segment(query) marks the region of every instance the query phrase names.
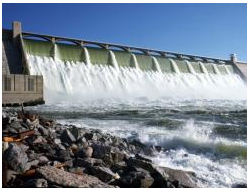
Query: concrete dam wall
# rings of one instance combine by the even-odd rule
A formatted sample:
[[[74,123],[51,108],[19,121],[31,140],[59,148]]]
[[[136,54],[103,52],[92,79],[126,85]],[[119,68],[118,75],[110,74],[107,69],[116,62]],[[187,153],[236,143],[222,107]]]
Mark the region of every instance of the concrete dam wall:
[[[177,53],[122,45],[83,40],[26,32],[22,32],[20,23],[13,23],[13,30],[7,30],[3,29],[2,45],[3,54],[2,67],[3,71],[3,75],[12,75],[16,74],[35,75],[43,76],[44,83],[39,83],[44,86],[47,99],[52,97],[56,100],[63,95],[72,95],[79,94],[88,97],[89,91],[94,95],[104,92],[110,94],[119,92],[120,95],[129,94],[134,94],[138,93],[138,96],[148,95],[150,92],[144,90],[158,91],[158,95],[178,97],[186,94],[197,99],[204,97],[204,99],[211,89],[215,89],[220,97],[229,86],[242,86],[241,81],[243,80],[246,84],[246,64],[237,62],[235,55],[231,55],[229,60]],[[8,87],[4,83],[2,87]],[[10,79],[17,79],[11,76]],[[38,88],[42,94],[41,88]],[[67,96],[63,97],[67,100]]]
[[[137,67],[143,71],[159,70],[165,73],[204,73],[219,74],[224,75],[230,73],[236,73],[238,72],[235,66],[229,61],[218,62],[218,63],[208,59],[207,61],[196,59],[198,60],[192,60],[188,58],[182,57],[169,57],[153,54],[152,55],[143,53],[123,51],[124,50],[110,50],[103,48],[89,47],[85,46],[89,54],[91,64],[96,65],[112,65],[112,54],[114,55],[117,62],[119,66],[124,67]],[[46,57],[56,58],[61,60],[65,62],[82,62],[87,63],[86,56],[86,51],[81,47],[76,45],[70,44],[65,44],[59,43],[55,44],[51,43],[53,42],[30,39],[24,39],[25,50],[28,54],[37,56]],[[137,63],[138,65],[134,64]]]

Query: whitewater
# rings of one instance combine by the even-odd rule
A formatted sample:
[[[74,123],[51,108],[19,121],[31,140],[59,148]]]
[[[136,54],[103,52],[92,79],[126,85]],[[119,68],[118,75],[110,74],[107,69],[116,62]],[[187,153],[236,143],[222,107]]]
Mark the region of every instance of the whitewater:
[[[141,71],[134,56],[133,67],[120,67],[115,58],[114,54],[110,51],[110,65],[92,65],[89,56],[86,62],[64,62],[58,58],[43,57],[28,55],[30,75],[43,75],[44,83],[44,94],[46,105],[32,107],[28,110],[33,110],[43,115],[55,118],[62,124],[73,124],[80,127],[95,128],[114,135],[130,139],[137,139],[150,145],[159,145],[167,148],[167,152],[163,152],[151,158],[155,163],[172,168],[194,171],[199,181],[199,187],[231,187],[235,184],[246,184],[247,180],[247,140],[246,136],[247,122],[247,108],[246,104],[247,96],[247,90],[246,85],[242,80],[239,75],[231,73],[227,69],[227,74],[222,75],[215,68],[216,74],[210,74],[203,69],[203,73],[197,73],[192,69],[192,65],[187,63],[191,73],[181,73],[173,60],[172,63],[175,73],[162,73],[156,58],[152,57],[154,70],[150,71]]]

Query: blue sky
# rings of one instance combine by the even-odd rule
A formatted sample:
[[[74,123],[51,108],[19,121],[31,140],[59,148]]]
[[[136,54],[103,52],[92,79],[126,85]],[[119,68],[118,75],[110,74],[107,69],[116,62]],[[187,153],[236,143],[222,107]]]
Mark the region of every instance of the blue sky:
[[[2,4],[2,22],[3,28],[11,28],[11,22],[15,20],[22,22],[23,30],[26,31],[61,36],[121,44],[157,49],[175,52],[228,59],[230,53],[237,53],[239,61],[247,61],[247,4]]]

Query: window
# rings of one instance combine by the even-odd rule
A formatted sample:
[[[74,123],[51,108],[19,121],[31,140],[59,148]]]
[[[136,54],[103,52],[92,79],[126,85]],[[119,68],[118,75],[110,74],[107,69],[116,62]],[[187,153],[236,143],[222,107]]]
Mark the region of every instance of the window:
[[[5,77],[4,84],[4,90],[7,91],[11,91],[11,78],[7,77]]]
[[[28,78],[28,91],[34,91],[34,79],[30,78]]]

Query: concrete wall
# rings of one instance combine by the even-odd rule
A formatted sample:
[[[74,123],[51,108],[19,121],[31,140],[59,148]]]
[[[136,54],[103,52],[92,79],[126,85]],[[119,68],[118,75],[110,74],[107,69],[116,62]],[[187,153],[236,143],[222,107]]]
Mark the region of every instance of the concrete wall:
[[[43,98],[43,78],[42,76],[30,75],[15,75],[11,74],[9,75],[2,75],[2,104],[5,105],[10,105],[19,104],[23,103],[27,105],[39,104],[44,103]],[[8,80],[10,80],[10,86],[6,85]],[[29,83],[29,82],[33,82],[34,83]],[[9,87],[10,89],[7,88]]]
[[[3,29],[2,32],[2,64],[3,74],[22,74],[22,66],[23,66],[22,62],[22,58],[21,49],[19,46],[15,46],[13,42],[12,35],[12,31]]]
[[[236,65],[241,71],[245,76],[247,79],[247,65],[248,64],[244,63],[237,62]]]

